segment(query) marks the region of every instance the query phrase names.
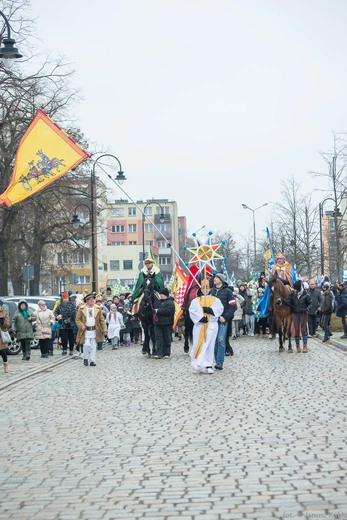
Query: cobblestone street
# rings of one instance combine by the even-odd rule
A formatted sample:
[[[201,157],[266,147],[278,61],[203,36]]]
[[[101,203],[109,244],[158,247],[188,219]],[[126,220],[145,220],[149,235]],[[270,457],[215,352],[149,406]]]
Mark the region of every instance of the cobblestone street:
[[[347,360],[345,351],[309,339],[309,354],[278,353],[277,341],[243,337],[233,343],[235,356],[226,358],[223,371],[209,375],[193,373],[181,342],[175,340],[171,360],[148,359],[141,355],[141,347],[133,346],[112,351],[109,346],[97,353],[97,367],[84,367],[80,358],[63,358],[57,351],[53,361],[41,360],[39,351],[34,351],[31,362],[21,361],[21,356],[10,356],[10,374],[0,374],[1,422],[2,444],[0,478],[1,520],[19,520],[170,519],[192,520],[295,518],[347,518],[346,388]]]

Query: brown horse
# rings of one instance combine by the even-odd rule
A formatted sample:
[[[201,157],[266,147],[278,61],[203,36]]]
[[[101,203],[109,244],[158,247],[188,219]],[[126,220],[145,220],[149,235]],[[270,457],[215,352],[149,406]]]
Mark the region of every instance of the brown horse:
[[[279,337],[279,351],[283,353],[284,349],[283,344],[288,336],[288,352],[293,353],[291,342],[292,311],[290,306],[284,303],[283,300],[286,300],[290,297],[291,291],[289,286],[284,284],[279,277],[275,276],[268,281],[270,292],[272,296],[272,312],[273,317],[272,324],[273,334],[278,333]]]

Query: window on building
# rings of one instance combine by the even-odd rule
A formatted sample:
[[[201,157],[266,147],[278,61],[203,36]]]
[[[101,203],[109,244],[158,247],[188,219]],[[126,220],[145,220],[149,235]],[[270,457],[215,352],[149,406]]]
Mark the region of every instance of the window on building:
[[[168,206],[162,206],[162,210],[159,206],[156,206],[156,212],[157,216],[158,214],[160,215],[161,213],[168,214],[170,213],[170,207]]]
[[[153,225],[151,224],[145,224],[144,228],[145,230],[145,232],[153,232]]]
[[[171,278],[171,275],[169,274],[165,274],[164,276],[163,274],[164,280],[165,282],[169,282]]]
[[[128,210],[128,216],[136,216],[136,207],[129,207]]]
[[[335,221],[332,219],[330,219],[329,222],[329,226],[330,230],[335,230]]]
[[[137,241],[129,241],[129,245],[137,245]]]
[[[115,208],[111,209],[111,216],[116,217],[124,217],[124,208]]]
[[[120,264],[119,260],[110,260],[110,270],[114,270],[118,271],[120,268]]]
[[[159,264],[162,265],[169,265],[171,262],[171,257],[159,257]]]
[[[89,252],[81,250],[79,251],[74,251],[72,254],[72,263],[75,264],[85,264],[90,262],[90,257]]]
[[[120,246],[125,245],[125,242],[123,241],[119,241],[121,242],[111,242],[111,245],[116,246]]]
[[[90,284],[90,275],[86,276],[82,275],[84,276],[79,276],[79,284]]]
[[[133,268],[133,261],[131,260],[123,260],[123,269],[126,270],[132,270]]]
[[[153,244],[153,240],[147,240],[146,239],[145,244],[148,245],[152,246]]]
[[[136,232],[136,224],[129,224],[128,227],[128,231],[129,233]]]
[[[163,240],[157,240],[156,243],[158,248],[167,248],[167,242]]]
[[[111,228],[111,232],[114,233],[124,233],[124,225],[112,225]]]
[[[143,209],[145,210],[144,211],[145,215],[151,216],[152,214],[152,207],[147,207]]]
[[[68,262],[68,257],[67,253],[63,252],[64,253],[59,253],[57,254],[57,258],[58,264],[67,264]]]
[[[157,227],[161,232],[167,231],[170,231],[170,223],[159,223],[158,222]]]

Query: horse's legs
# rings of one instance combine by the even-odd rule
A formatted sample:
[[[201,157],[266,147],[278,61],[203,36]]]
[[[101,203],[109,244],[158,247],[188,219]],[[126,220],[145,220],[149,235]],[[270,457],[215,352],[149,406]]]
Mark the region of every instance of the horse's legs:
[[[149,327],[149,337],[152,342],[152,355],[155,355],[156,351],[155,333],[154,327],[155,326],[151,325]],[[149,351],[150,354],[150,344],[148,345]]]
[[[288,351],[289,353],[293,353],[293,351],[291,341],[291,319],[287,319],[286,324],[287,333],[288,339]]]
[[[283,334],[282,321],[280,321],[280,324],[276,323],[276,327],[278,331],[279,339],[279,352],[283,352],[284,351],[283,340],[283,336],[285,339],[285,336]]]
[[[144,340],[142,348],[142,353],[145,355],[150,355],[150,348],[149,341],[150,343],[149,327],[147,326],[145,327],[144,328]]]

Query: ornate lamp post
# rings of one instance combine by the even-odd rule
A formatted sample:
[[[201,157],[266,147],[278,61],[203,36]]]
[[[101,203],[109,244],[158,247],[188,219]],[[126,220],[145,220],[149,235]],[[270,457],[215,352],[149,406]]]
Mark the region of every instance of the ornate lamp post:
[[[0,39],[1,46],[0,51],[0,57],[2,60],[3,64],[7,69],[11,69],[14,62],[18,59],[22,57],[18,50],[15,46],[16,42],[11,36],[11,28],[8,20],[4,13],[0,10],[0,16],[4,19],[7,30],[7,37]]]

